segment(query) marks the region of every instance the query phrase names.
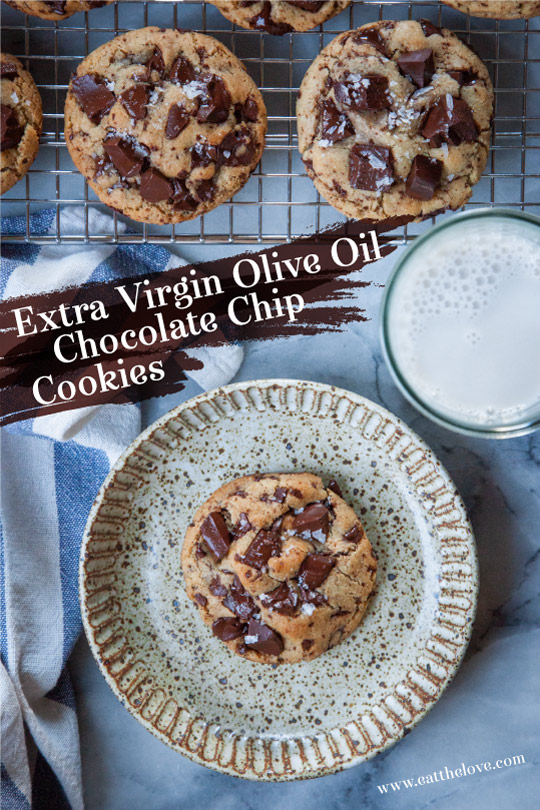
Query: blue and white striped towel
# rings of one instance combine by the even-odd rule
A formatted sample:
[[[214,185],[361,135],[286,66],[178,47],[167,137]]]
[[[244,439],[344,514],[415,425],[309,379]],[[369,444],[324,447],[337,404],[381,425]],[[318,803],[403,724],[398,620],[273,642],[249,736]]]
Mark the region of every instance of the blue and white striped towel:
[[[91,504],[112,463],[140,431],[140,409],[134,404],[97,406],[40,417],[0,429],[1,474],[0,599],[0,679],[2,759],[2,809],[7,810],[83,810],[78,731],[74,699],[65,664],[81,629],[77,583],[80,541]],[[94,281],[103,281],[145,274],[179,265],[181,261],[159,246],[126,245],[91,246],[4,246],[1,253],[0,294],[2,298],[18,297]],[[207,350],[195,350],[191,353],[204,361],[204,368],[189,375],[205,390],[227,383],[241,366],[242,348],[231,345]],[[39,232],[53,227],[55,212],[46,210],[35,215],[31,224]],[[109,216],[90,210],[91,232],[110,232]],[[78,213],[62,212],[61,231],[72,232],[83,225]],[[23,218],[3,221],[3,232],[25,231]]]

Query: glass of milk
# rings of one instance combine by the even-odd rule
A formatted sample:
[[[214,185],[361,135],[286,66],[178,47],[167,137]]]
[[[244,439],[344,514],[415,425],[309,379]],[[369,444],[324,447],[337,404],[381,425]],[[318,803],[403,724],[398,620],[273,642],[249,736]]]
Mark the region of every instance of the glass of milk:
[[[528,214],[495,208],[462,213],[448,218],[419,238],[404,252],[386,288],[381,317],[383,351],[390,370],[404,395],[425,415],[446,427],[463,433],[492,438],[501,438],[525,434],[540,428],[540,219]]]

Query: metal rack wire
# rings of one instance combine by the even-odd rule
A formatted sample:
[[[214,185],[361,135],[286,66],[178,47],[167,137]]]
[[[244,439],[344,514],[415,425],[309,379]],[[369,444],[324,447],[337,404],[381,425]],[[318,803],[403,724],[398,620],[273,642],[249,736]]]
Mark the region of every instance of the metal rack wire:
[[[277,37],[240,28],[227,21],[214,6],[201,0],[119,0],[111,5],[52,23],[3,7],[2,48],[20,58],[33,75],[43,98],[44,126],[39,155],[27,175],[3,197],[2,216],[21,215],[19,229],[2,235],[5,243],[118,243],[122,242],[244,244],[273,244],[287,241],[322,228],[343,218],[320,197],[304,171],[297,147],[295,108],[298,87],[308,66],[322,48],[339,32],[379,19],[430,19],[455,31],[478,52],[490,70],[496,90],[493,146],[485,174],[474,190],[469,206],[504,205],[540,214],[540,20],[496,21],[465,16],[434,0],[357,0],[345,11],[314,31]],[[244,188],[234,198],[203,217],[174,226],[140,225],[120,216],[99,201],[72,163],[63,140],[63,108],[68,82],[79,61],[99,45],[124,31],[155,24],[161,27],[184,27],[214,35],[238,55],[263,93],[269,114],[267,146],[261,163]],[[407,242],[430,224],[404,227],[392,234],[392,241]],[[95,215],[99,212],[111,215],[106,218]]]

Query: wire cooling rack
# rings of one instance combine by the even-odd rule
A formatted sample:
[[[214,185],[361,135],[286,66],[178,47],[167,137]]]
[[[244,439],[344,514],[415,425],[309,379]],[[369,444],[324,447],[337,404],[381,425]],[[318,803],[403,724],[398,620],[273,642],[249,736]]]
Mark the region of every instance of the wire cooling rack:
[[[117,243],[122,242],[244,244],[285,242],[342,220],[341,216],[319,196],[302,165],[297,146],[295,106],[299,84],[313,58],[340,32],[379,19],[429,19],[456,32],[478,52],[490,70],[496,91],[493,146],[486,171],[467,206],[504,205],[540,214],[540,16],[532,20],[498,21],[469,17],[433,0],[358,1],[317,30],[277,37],[232,26],[213,5],[199,0],[155,0],[120,0],[111,5],[53,23],[2,6],[2,49],[19,57],[34,76],[43,99],[44,126],[39,155],[26,176],[3,197],[2,216],[22,215],[20,230],[3,234],[4,242],[49,243]],[[262,161],[244,188],[230,201],[196,220],[172,226],[139,225],[117,214],[100,202],[71,162],[63,137],[63,108],[68,82],[79,61],[98,46],[124,31],[148,25],[188,28],[213,35],[235,52],[263,92],[269,115],[267,146]],[[406,243],[430,224],[402,228],[392,234],[392,241]],[[90,214],[92,209],[110,214],[107,219]],[[47,216],[34,216],[45,208]]]

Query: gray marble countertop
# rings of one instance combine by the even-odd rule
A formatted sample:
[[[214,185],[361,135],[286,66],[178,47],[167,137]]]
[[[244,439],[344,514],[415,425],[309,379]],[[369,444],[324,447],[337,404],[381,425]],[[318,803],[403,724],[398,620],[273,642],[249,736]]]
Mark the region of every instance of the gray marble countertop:
[[[365,307],[371,319],[336,334],[249,344],[237,380],[270,377],[302,378],[337,385],[371,398],[399,415],[428,442],[450,472],[468,507],[478,546],[481,582],[478,612],[470,648],[456,678],[426,718],[398,744],[371,761],[335,775],[304,782],[273,784],[246,782],[205,769],[167,748],[139,725],[118,702],[103,679],[84,639],[80,640],[70,662],[78,703],[86,810],[243,810],[260,810],[275,805],[281,810],[346,808],[422,810],[431,806],[443,810],[537,810],[540,792],[540,704],[538,697],[539,648],[540,518],[540,434],[498,442],[463,437],[432,424],[413,409],[397,391],[381,358],[378,336],[378,317],[382,288],[374,285],[361,291],[359,305]],[[520,755],[524,756],[524,764],[443,780],[412,788],[392,789],[389,783],[445,771]],[[144,403],[145,424],[200,390],[192,383],[179,395]],[[383,286],[398,253],[364,270],[364,276]],[[186,259],[197,259],[196,254],[184,251]],[[210,258],[211,247],[204,249],[204,259]],[[386,794],[377,786],[388,785]]]

